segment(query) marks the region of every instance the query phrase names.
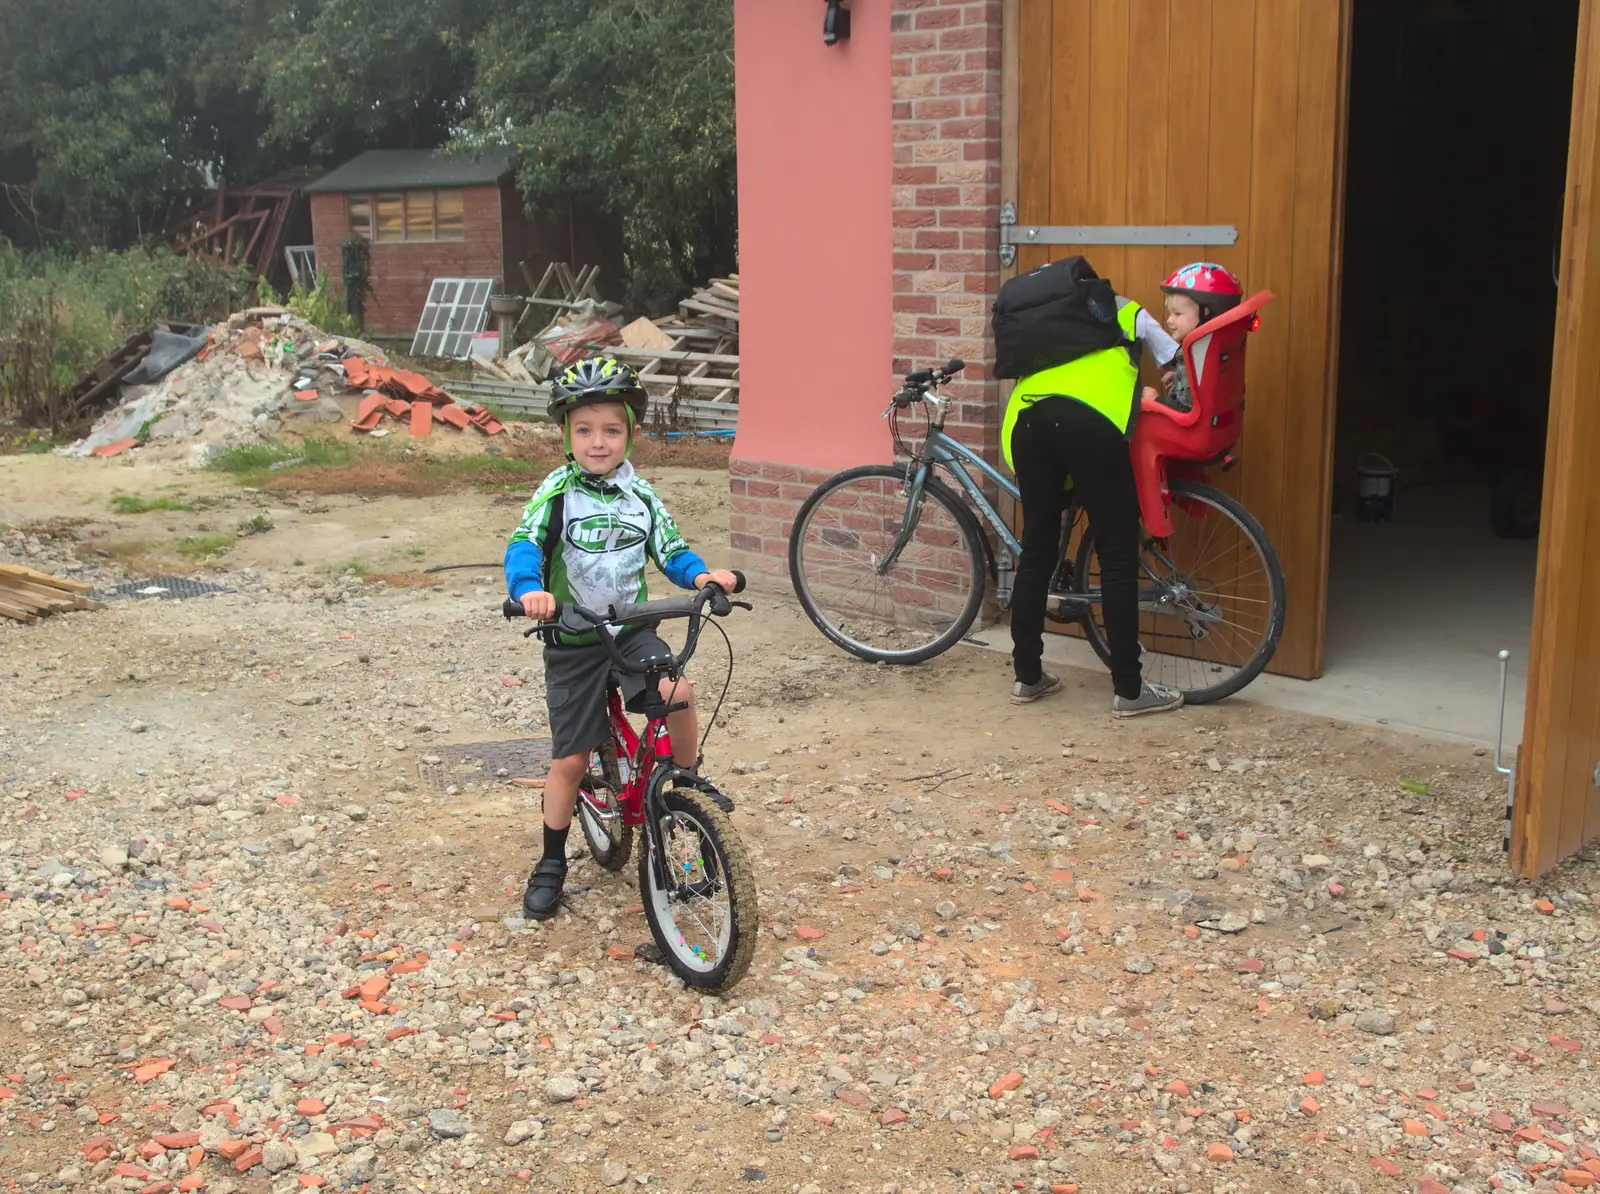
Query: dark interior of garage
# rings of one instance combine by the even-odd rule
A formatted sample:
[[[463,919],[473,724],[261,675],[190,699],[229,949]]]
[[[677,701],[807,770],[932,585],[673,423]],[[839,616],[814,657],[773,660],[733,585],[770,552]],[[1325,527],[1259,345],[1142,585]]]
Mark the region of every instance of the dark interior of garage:
[[[1578,0],[1355,0],[1351,52],[1338,400],[1326,642],[1327,678],[1431,725],[1444,718],[1448,694],[1475,693],[1476,712],[1458,731],[1481,740],[1496,733],[1497,651],[1512,653],[1504,732],[1513,743],[1520,735],[1532,611],[1578,11]]]
[[[1359,517],[1361,460],[1376,453],[1398,469],[1395,519],[1406,518],[1406,491],[1446,485],[1472,494],[1460,516],[1493,520],[1500,534],[1530,535],[1537,524],[1537,495],[1543,455],[1557,286],[1555,281],[1566,165],[1578,0],[1357,0],[1352,47],[1336,474],[1341,514]],[[1383,466],[1371,459],[1368,477]]]

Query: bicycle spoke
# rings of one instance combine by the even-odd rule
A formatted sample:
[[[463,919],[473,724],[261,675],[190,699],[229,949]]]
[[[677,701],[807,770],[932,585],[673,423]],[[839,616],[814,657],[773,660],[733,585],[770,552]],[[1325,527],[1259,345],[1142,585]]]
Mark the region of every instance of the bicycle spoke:
[[[1191,489],[1173,503],[1174,532],[1164,541],[1143,544],[1139,570],[1155,582],[1154,591],[1140,584],[1139,632],[1145,650],[1144,667],[1149,678],[1199,695],[1227,687],[1231,678],[1247,668],[1259,668],[1261,652],[1281,615],[1282,598],[1273,569],[1244,525],[1217,497]],[[1085,586],[1094,592],[1101,587],[1098,558],[1093,556]],[[1103,644],[1103,613],[1097,602],[1091,614]]]
[[[901,534],[908,513],[902,479],[897,473],[859,475],[823,489],[794,530],[792,548],[796,585],[813,618],[846,647],[870,658],[909,655],[941,640],[965,616],[973,597],[972,561],[964,527],[936,495],[926,492],[914,526],[889,567],[883,567]]]

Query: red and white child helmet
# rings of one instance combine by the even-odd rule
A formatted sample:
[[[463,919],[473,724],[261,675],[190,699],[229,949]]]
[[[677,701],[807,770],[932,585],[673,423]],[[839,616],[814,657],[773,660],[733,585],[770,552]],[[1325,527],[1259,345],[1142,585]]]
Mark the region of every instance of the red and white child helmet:
[[[1186,295],[1200,306],[1204,319],[1209,320],[1237,306],[1244,297],[1242,285],[1237,277],[1224,266],[1210,262],[1197,262],[1183,266],[1168,277],[1161,287],[1163,293]]]

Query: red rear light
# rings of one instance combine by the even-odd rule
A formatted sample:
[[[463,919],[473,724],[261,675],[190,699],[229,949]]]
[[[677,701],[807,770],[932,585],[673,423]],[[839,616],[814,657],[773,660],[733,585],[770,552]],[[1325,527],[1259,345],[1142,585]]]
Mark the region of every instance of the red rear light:
[[[1258,313],[1252,317],[1248,326],[1248,331],[1253,332],[1258,331],[1261,326],[1261,319]]]

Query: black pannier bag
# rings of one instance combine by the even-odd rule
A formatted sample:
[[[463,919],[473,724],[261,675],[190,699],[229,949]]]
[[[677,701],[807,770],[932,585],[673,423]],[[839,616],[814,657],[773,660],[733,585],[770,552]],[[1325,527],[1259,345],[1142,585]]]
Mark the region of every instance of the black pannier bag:
[[[1118,322],[1116,296],[1112,283],[1099,277],[1085,257],[1075,256],[1058,260],[1010,280],[1001,287],[995,302],[992,322],[996,349],[995,375],[1000,378],[1015,379],[1075,360],[1090,353],[1128,343]]]

